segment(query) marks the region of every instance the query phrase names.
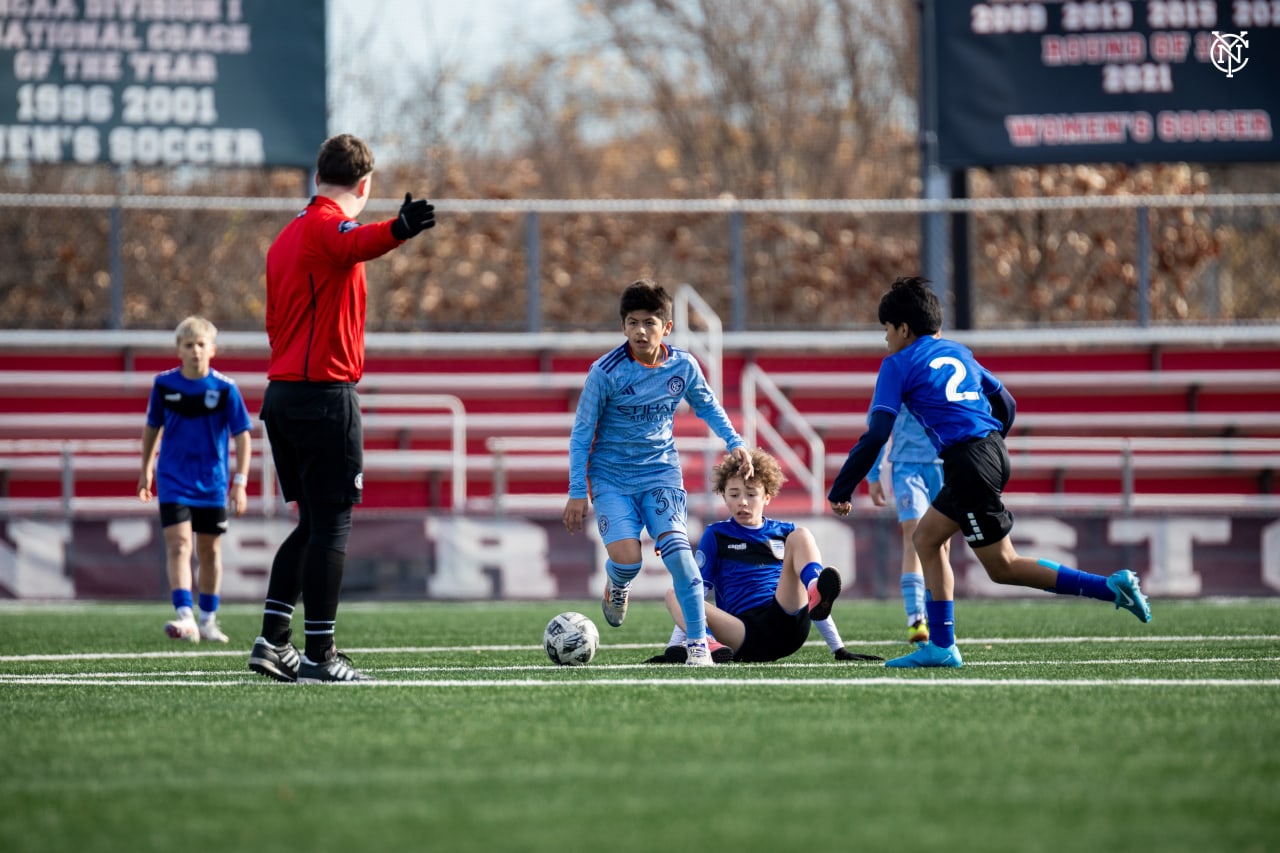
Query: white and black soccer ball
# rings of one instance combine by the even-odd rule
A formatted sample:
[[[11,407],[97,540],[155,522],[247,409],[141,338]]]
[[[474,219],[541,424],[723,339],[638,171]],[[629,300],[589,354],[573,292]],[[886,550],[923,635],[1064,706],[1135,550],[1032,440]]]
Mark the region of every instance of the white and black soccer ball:
[[[596,625],[586,616],[577,612],[564,612],[553,618],[546,627],[543,640],[546,653],[553,663],[564,666],[582,666],[590,662],[594,657],[599,645],[599,635]]]

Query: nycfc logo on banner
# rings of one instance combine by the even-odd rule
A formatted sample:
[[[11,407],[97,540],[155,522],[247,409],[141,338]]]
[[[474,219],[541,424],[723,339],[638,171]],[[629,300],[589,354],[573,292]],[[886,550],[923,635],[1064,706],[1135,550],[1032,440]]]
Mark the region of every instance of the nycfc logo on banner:
[[[1233,77],[1235,73],[1243,69],[1248,64],[1248,58],[1244,56],[1244,50],[1249,47],[1249,42],[1245,37],[1248,31],[1242,31],[1238,34],[1228,33],[1224,34],[1213,30],[1214,41],[1210,48],[1210,58],[1214,66],[1229,78]]]

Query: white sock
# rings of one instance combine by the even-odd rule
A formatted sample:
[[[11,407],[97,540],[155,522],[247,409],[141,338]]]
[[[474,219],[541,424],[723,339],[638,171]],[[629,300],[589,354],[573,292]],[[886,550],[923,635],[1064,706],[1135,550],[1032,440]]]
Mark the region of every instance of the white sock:
[[[201,624],[205,624],[214,623],[216,620],[216,611],[210,612],[201,611],[200,620],[199,620]]]
[[[670,646],[680,645],[684,643],[686,639],[686,634],[684,629],[677,625],[673,629],[670,639],[667,645]]]
[[[830,650],[833,652],[843,647],[843,643],[833,619],[829,617],[826,619],[812,622],[813,626],[818,630],[828,645]]]
[[[183,621],[194,619],[194,613],[192,608],[184,606],[175,609],[178,620]]]

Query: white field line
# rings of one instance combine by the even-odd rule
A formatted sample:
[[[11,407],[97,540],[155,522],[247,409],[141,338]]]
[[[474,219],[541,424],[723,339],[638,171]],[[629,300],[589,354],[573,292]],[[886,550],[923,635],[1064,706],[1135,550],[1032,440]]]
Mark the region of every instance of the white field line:
[[[481,680],[437,679],[390,680],[344,684],[342,688],[417,687],[439,688],[496,687],[570,687],[593,686],[629,687],[644,686],[800,686],[853,687],[873,686],[982,687],[1002,686],[1195,687],[1280,687],[1280,679],[1155,679],[1145,678],[1123,679],[1010,679],[881,677],[846,679],[734,678],[697,678],[599,679],[485,679]],[[125,680],[88,681],[53,677],[42,677],[17,682],[0,679],[0,683],[29,685],[123,686],[239,686],[256,683],[270,686],[274,689],[287,689],[265,679],[182,680],[137,678]]]
[[[1194,635],[1160,636],[1143,635],[1127,637],[1105,636],[1010,638],[960,638],[961,648],[983,645],[1057,645],[1216,642],[1280,642],[1280,635]],[[8,655],[0,655],[0,662],[172,659],[185,659],[193,657],[245,657],[248,650],[208,649],[195,647],[169,651]],[[430,654],[468,652],[483,652],[542,651],[541,644],[515,645],[419,646],[385,647],[344,647],[342,651],[352,654]],[[655,653],[663,649],[663,642],[649,643],[613,643],[600,645],[601,650],[651,650]],[[848,647],[882,646],[906,649],[906,644],[899,640],[849,640]],[[808,641],[805,646],[820,647],[825,644],[820,641]]]
[[[1280,664],[1280,658],[1257,658],[1220,657],[1216,658],[1185,658],[1163,659],[1150,658],[1049,661],[994,661],[966,662],[965,668],[1015,666],[1142,666],[1202,664],[1242,664],[1257,663]],[[8,673],[0,674],[0,683],[22,683],[54,678],[71,682],[98,679],[122,680],[140,678],[192,678],[225,677],[229,674],[226,670],[159,670],[142,673],[135,671],[107,671],[17,674]],[[362,666],[362,670],[372,674],[403,673],[536,672],[550,674],[557,671],[550,663],[515,665],[451,665],[411,667],[403,666],[390,667]],[[734,671],[749,670],[789,671],[804,670],[841,670],[879,668],[877,662],[816,662],[804,663],[783,661],[771,663],[733,663]],[[590,666],[590,672],[649,670],[655,665],[665,671],[678,671],[679,667],[667,664],[651,665],[642,663],[610,664],[596,664]],[[258,678],[246,676],[248,682],[257,682]]]

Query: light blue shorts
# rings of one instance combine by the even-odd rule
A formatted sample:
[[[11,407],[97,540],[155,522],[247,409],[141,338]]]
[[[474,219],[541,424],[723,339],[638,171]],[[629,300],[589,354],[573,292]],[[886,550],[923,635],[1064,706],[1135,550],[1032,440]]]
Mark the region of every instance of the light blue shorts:
[[[687,535],[687,493],[683,488],[661,487],[634,494],[605,493],[594,497],[593,504],[598,530],[605,545],[625,539],[640,539],[642,529],[646,529],[655,540],[664,533],[675,531]]]
[[[943,467],[941,461],[930,463],[894,462],[892,468],[892,484],[899,522],[910,520],[918,520],[923,516],[942,487],[943,481]]]

